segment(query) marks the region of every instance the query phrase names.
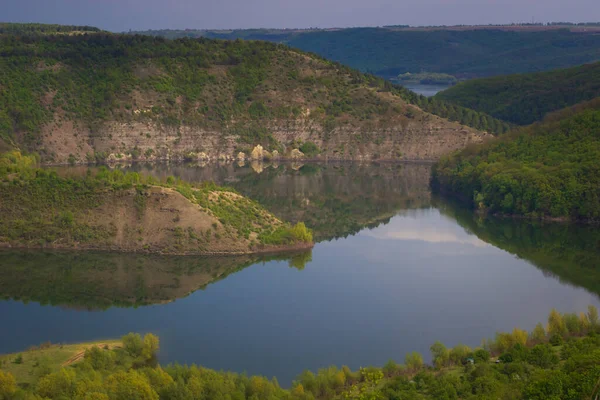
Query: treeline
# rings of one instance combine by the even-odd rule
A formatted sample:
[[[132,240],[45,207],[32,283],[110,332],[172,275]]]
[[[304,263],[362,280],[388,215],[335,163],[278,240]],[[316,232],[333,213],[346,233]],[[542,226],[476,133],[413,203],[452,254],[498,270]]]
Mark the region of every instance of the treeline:
[[[532,400],[592,398],[597,393],[600,374],[600,326],[597,309],[590,305],[586,314],[561,314],[555,310],[551,310],[546,327],[539,323],[531,333],[517,328],[509,333],[498,333],[495,339],[484,341],[481,347],[472,349],[462,344],[449,349],[438,341],[431,346],[432,365],[426,365],[421,354],[415,352],[407,354],[403,365],[390,361],[383,368],[367,367],[354,372],[345,366],[324,368],[315,373],[306,370],[295,380],[290,389],[282,389],[276,379],[216,371],[196,366],[169,365],[165,367],[157,366],[158,338],[150,333],[143,337],[132,333],[122,338],[122,347],[112,349],[95,347],[86,351],[82,362],[66,367],[36,364],[31,372],[38,379],[33,385],[21,386],[10,372],[10,365],[4,367],[7,371],[0,370],[0,396],[7,400],[20,399],[145,400],[239,399],[260,400],[289,399],[374,399],[509,399],[526,398]],[[24,358],[21,353],[11,362],[20,364]]]
[[[479,209],[493,213],[523,215],[535,218],[556,218],[593,221],[600,219],[600,166],[598,162],[600,155],[600,98],[549,116],[545,121],[511,133],[482,145],[472,146],[440,160],[433,170],[433,182],[440,190],[455,194],[473,204]]]
[[[577,104],[600,96],[600,62],[566,69],[535,73],[512,75],[466,81],[437,94],[436,99],[444,100],[483,112],[498,118],[515,124],[526,125],[542,119],[547,113]]]
[[[102,31],[98,28],[90,26],[62,25],[56,24],[26,23],[0,23],[0,34],[38,34],[61,33],[86,32],[99,32]]]

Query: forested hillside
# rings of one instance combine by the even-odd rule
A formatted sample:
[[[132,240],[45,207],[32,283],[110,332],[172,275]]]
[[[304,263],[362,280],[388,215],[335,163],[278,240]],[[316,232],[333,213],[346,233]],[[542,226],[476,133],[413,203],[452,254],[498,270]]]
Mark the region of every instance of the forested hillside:
[[[542,119],[549,112],[561,109],[600,96],[600,62],[570,68],[536,73],[501,76],[491,78],[471,80],[460,84],[437,94],[436,99],[444,100],[480,111],[515,124],[526,125]]]
[[[153,37],[99,33],[74,35],[0,35],[1,72],[0,77],[0,139],[40,152],[44,160],[80,162],[128,157],[135,158],[225,158],[248,157],[256,145],[261,145],[269,156],[304,156],[297,149],[307,149],[310,157],[349,159],[436,159],[441,155],[482,139],[485,135],[460,123],[485,131],[500,133],[510,128],[507,124],[482,114],[417,95],[383,80],[284,46],[266,42],[198,40],[184,39],[174,41]],[[456,121],[439,118],[430,113]]]
[[[600,111],[600,98],[550,115],[542,122],[515,131],[482,145],[470,147],[462,151],[444,158],[434,167],[433,180],[442,190],[456,194],[473,203],[477,208],[494,213],[522,215],[537,218],[555,218],[594,221],[600,220]]]
[[[600,35],[580,30],[576,32],[564,29],[514,30],[492,26],[484,29],[480,27],[453,29],[449,27],[434,27],[427,29],[412,29],[404,27],[358,28],[319,30],[271,30],[265,29],[221,31],[184,30],[177,31],[165,30],[138,32],[144,34],[164,36],[172,38],[201,36],[225,39],[268,40],[315,53],[343,64],[387,78],[395,78],[398,74],[427,72],[449,74],[462,78],[482,77],[565,68],[600,60]]]

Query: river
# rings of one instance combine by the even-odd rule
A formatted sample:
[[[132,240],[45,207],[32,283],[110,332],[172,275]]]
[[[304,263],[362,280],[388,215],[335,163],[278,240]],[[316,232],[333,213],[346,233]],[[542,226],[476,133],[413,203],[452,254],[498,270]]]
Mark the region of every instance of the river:
[[[161,339],[160,362],[196,363],[211,368],[274,376],[286,387],[303,370],[345,364],[354,369],[369,365],[383,365],[389,358],[402,362],[407,352],[418,351],[428,356],[429,346],[438,339],[450,347],[461,342],[474,347],[500,330],[531,329],[554,307],[563,312],[583,312],[589,303],[600,307],[600,233],[590,227],[476,218],[470,210],[432,195],[429,188],[430,164],[353,165],[349,164],[265,165],[222,165],[140,164],[125,168],[159,176],[175,175],[191,181],[211,180],[231,186],[259,202],[282,219],[294,222],[302,220],[311,228],[318,243],[310,253],[271,257],[211,258],[31,251],[5,251],[0,254],[0,353],[13,352],[44,342],[73,342],[119,337],[129,332],[156,333]],[[85,173],[83,166],[61,171],[68,174]]]

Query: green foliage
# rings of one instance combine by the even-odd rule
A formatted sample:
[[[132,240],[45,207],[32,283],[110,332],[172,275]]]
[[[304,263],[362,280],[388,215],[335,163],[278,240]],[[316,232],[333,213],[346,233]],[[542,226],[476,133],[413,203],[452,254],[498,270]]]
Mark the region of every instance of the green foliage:
[[[500,358],[503,362],[499,364],[491,361],[488,351],[477,349],[474,354],[475,366],[468,363],[463,367],[447,366],[434,370],[425,365],[419,352],[406,354],[406,367],[390,361],[383,368],[367,367],[354,372],[345,366],[340,369],[334,366],[319,369],[317,373],[306,371],[300,374],[289,390],[282,389],[275,379],[270,380],[260,376],[249,376],[226,372],[219,372],[196,366],[171,365],[165,368],[155,365],[139,364],[139,356],[155,360],[158,350],[158,338],[150,334],[142,339],[140,335],[129,334],[122,339],[123,347],[116,347],[111,350],[94,347],[87,350],[83,362],[64,367],[37,380],[36,384],[18,389],[14,377],[0,370],[0,396],[8,399],[18,392],[22,399],[37,395],[49,399],[101,400],[112,399],[124,400],[227,399],[269,400],[278,399],[354,399],[358,400],[411,399],[578,399],[587,398],[594,393],[600,371],[600,337],[592,331],[585,331],[589,336],[570,336],[561,351],[563,362],[559,359],[557,349],[546,343],[522,345],[518,343]],[[447,350],[437,341],[432,347],[432,353],[443,356]],[[467,346],[455,346],[458,361],[464,354],[471,355]]]
[[[0,370],[0,399],[6,400],[11,399],[13,395],[17,390],[17,386],[15,378],[10,373]]]
[[[275,30],[259,29],[224,31],[196,30],[161,30],[138,32],[155,36],[164,36],[172,39],[184,37],[208,37],[222,39],[268,40],[289,45],[353,67],[363,71],[374,71],[377,75],[390,78],[406,72],[415,73],[426,71],[433,73],[444,73],[468,78],[555,69],[578,65],[600,59],[600,38],[593,33],[572,32],[567,29],[545,30],[499,29],[491,25],[488,29],[446,29],[439,27],[417,29],[392,26],[376,28],[354,28],[331,30]]]
[[[470,80],[437,94],[436,98],[476,110],[515,124],[526,125],[541,120],[547,113],[568,107],[600,96],[600,62],[561,70],[504,76],[482,79]]]
[[[513,214],[539,218],[547,217],[569,219],[595,220],[600,218],[600,194],[597,189],[600,185],[600,133],[597,128],[600,123],[600,99],[551,116],[543,123],[534,125],[485,144],[468,148],[460,152],[443,158],[435,167],[433,173],[433,182],[443,190],[477,202],[476,206],[492,213]]]
[[[301,145],[299,149],[305,156],[309,157],[313,157],[319,154],[320,151],[318,147],[315,143],[310,141],[306,141]]]

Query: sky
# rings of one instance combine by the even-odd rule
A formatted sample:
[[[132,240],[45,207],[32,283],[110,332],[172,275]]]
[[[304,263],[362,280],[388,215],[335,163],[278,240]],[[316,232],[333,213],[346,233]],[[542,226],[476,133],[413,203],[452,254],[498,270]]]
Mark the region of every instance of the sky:
[[[526,22],[571,21],[577,22],[600,21],[600,1],[596,0],[0,0],[0,22],[37,22],[96,26],[103,29],[114,31],[153,29],[185,29],[274,28],[342,27],[396,25],[442,25]]]

